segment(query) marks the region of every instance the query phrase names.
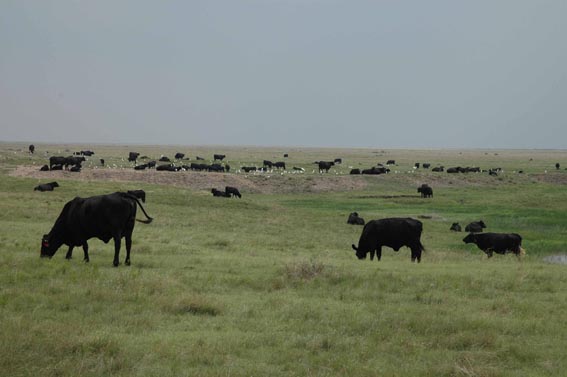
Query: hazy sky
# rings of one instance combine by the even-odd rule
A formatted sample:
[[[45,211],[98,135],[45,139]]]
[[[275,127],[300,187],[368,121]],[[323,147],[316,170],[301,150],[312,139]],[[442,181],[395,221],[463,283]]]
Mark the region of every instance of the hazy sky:
[[[567,148],[567,0],[522,0],[382,0],[365,1],[301,0],[152,1],[134,0],[0,0],[0,140],[42,142],[263,145],[357,147],[420,147]]]

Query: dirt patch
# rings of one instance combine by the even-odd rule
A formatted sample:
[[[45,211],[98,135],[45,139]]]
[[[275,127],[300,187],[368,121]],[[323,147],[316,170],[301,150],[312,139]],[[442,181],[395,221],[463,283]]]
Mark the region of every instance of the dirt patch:
[[[185,171],[173,172],[150,170],[137,171],[132,169],[124,169],[100,168],[84,169],[80,172],[76,173],[65,171],[40,171],[34,166],[19,166],[10,172],[10,176],[30,178],[48,181],[69,179],[70,180],[91,181],[138,182],[187,188],[195,190],[209,190],[213,188],[221,189],[227,186],[237,187],[242,192],[270,194],[272,193],[331,192],[362,190],[367,187],[367,182],[360,177],[329,175],[322,175],[315,177],[298,174],[268,173],[244,174],[199,172]]]

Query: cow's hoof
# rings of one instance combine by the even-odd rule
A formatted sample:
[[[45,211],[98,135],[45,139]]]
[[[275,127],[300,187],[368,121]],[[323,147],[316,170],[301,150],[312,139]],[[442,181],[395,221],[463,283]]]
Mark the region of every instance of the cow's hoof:
[[[120,266],[119,265],[119,262],[113,262],[113,266],[116,267]]]
[[[82,260],[85,262],[83,263],[89,263],[89,261],[91,260],[87,259]]]
[[[125,265],[130,266],[131,265],[130,260],[126,260],[125,263]]]

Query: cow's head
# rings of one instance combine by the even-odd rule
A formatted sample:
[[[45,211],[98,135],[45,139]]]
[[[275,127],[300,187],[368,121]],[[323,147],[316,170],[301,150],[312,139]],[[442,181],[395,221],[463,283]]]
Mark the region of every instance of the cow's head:
[[[484,222],[482,221],[484,220],[479,220],[478,223],[481,227],[482,228],[486,228],[486,226]]]
[[[42,258],[45,257],[52,257],[54,253],[52,249],[49,237],[46,233],[42,238],[40,255]]]
[[[368,252],[361,249],[363,248],[358,248],[353,244],[351,245],[354,250],[355,250],[355,254],[359,260],[361,260],[366,259],[367,253]]]
[[[468,244],[469,243],[476,243],[476,235],[473,233],[469,233],[463,240],[463,242]]]

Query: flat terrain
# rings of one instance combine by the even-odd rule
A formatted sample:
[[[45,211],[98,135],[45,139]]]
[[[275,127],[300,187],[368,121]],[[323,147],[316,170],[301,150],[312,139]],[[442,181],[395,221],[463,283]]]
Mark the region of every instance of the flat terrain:
[[[414,150],[102,145],[40,145],[31,156],[26,145],[0,142],[0,371],[8,376],[273,376],[564,376],[566,368],[567,265],[545,262],[552,256],[567,254],[567,151],[515,150]],[[113,246],[94,239],[90,241],[90,264],[83,263],[80,248],[68,262],[64,247],[51,259],[39,259],[40,237],[51,229],[64,204],[76,196],[84,197],[128,189],[144,189],[147,194],[146,211],[155,219],[153,223],[135,225],[131,266],[112,267]],[[350,245],[357,242],[363,227],[345,224],[349,213],[355,211],[367,220],[397,216],[411,216],[424,222],[422,241],[426,248],[421,264],[411,264],[409,249],[384,249],[381,262],[356,259]],[[521,234],[527,255],[521,260],[512,255],[497,255],[489,259],[473,245],[466,245],[460,240],[467,234],[448,231],[453,221],[463,225],[483,218],[491,232],[515,232]],[[153,159],[181,152],[191,159],[174,163],[187,165],[200,156],[209,164],[214,152],[225,154],[230,173],[134,171],[127,152],[136,151]],[[80,173],[38,170],[52,155],[66,156],[81,149],[95,150]],[[412,168],[415,162],[437,165],[503,169],[497,177],[483,173],[447,174]],[[397,160],[386,176],[349,175],[350,168],[369,168],[390,159]],[[287,170],[245,174],[241,166],[261,166],[263,160],[286,161]],[[236,185],[244,195],[242,199],[213,198],[209,189]],[[343,158],[343,163],[320,175],[313,161]],[[421,199],[415,189],[424,182],[435,189],[432,199]],[[56,180],[61,185],[52,192],[33,192],[35,185]],[[293,166],[305,169],[294,174]]]

